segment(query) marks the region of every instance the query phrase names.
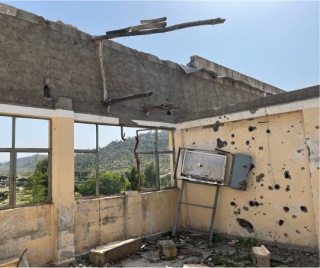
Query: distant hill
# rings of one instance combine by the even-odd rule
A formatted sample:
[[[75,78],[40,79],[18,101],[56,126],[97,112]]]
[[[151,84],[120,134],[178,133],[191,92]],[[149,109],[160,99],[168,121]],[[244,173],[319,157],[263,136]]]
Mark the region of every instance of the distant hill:
[[[136,141],[136,137],[130,137],[125,140],[113,141],[106,146],[99,149],[99,166],[100,170],[118,171],[123,172],[128,171],[133,166],[137,164],[134,155],[134,150]],[[43,155],[36,154],[28,157],[22,157],[17,159],[17,168],[22,169],[26,172],[34,171],[37,161],[38,161],[46,157]],[[75,156],[75,166],[79,169],[85,169],[93,172],[94,168],[95,158],[94,154],[79,154],[78,152]],[[138,151],[155,151],[154,143],[155,145],[154,136],[150,131],[139,135],[139,140]],[[158,150],[161,151],[168,150],[168,131],[158,131]],[[164,157],[160,157],[160,164],[161,174],[165,174],[169,172],[169,156]],[[141,167],[143,168],[154,159],[154,155],[140,155]],[[0,176],[3,170],[8,170],[9,162],[2,162],[0,165]]]
[[[106,146],[99,149],[99,166],[100,170],[116,171],[120,171],[124,172],[133,166],[137,164],[134,155],[134,150],[136,142],[136,137],[130,137],[123,141],[113,141]],[[137,148],[137,152],[142,151],[155,151],[155,143],[154,136],[150,131],[139,136],[139,143]],[[80,168],[83,167],[94,166],[95,160],[94,156],[89,154],[75,154],[75,165]],[[169,142],[168,137],[168,131],[158,131],[158,150],[163,151],[168,150],[168,146]],[[161,173],[165,174],[169,172],[169,156],[165,157],[161,157],[160,160]],[[142,169],[149,163],[154,159],[154,155],[141,155],[141,153],[139,157]]]

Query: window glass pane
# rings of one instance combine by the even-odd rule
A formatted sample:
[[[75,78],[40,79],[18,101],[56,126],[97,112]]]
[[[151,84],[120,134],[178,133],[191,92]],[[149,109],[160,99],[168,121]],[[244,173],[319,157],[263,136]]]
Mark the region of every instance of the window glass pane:
[[[0,148],[11,148],[12,146],[12,117],[10,117],[0,116]]]
[[[172,172],[173,167],[172,166],[173,161],[172,160],[172,154],[159,154],[159,170],[160,184],[160,188],[165,188],[169,187],[174,186]]]
[[[16,186],[16,204],[21,204],[36,203],[48,201],[48,176],[49,172],[48,155],[47,153],[43,153],[39,154],[35,153],[17,153]]]
[[[168,145],[170,145],[169,142],[171,139],[169,139],[169,135],[171,135],[171,131],[163,130],[158,130],[158,146],[157,150],[160,151],[165,151],[172,150],[171,146]]]
[[[74,125],[74,145],[75,149],[95,149],[96,147],[96,125],[92,124],[76,123]]]
[[[144,131],[139,131],[138,133],[139,139],[138,150],[139,152],[146,151],[155,151],[156,146],[155,141],[155,130],[146,130]]]
[[[10,153],[6,153],[0,152],[0,207],[9,205],[9,177],[10,159]]]
[[[96,194],[95,174],[96,172],[96,154],[94,153],[77,153],[73,156],[75,156],[75,195],[76,197],[97,195]]]
[[[148,189],[155,189],[157,188],[156,177],[157,179],[156,172],[157,174],[156,168],[155,155],[153,154],[139,154],[140,166],[140,170],[142,174],[141,181],[141,188]]]
[[[16,148],[49,148],[49,120],[38,119],[24,118],[16,118],[16,135],[15,144]]]

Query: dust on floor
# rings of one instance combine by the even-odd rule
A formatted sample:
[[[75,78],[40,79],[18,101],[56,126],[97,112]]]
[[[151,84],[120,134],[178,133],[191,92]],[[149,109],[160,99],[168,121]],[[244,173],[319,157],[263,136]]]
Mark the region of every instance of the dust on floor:
[[[211,267],[250,267],[254,266],[252,259],[251,250],[253,246],[259,246],[262,244],[251,238],[246,239],[242,238],[234,239],[226,238],[219,235],[214,235],[211,243],[209,243],[208,236],[194,233],[182,232],[173,237],[169,234],[165,234],[161,236],[144,239],[143,246],[139,252],[119,262],[105,264],[105,267],[182,267],[186,264],[200,264]],[[271,267],[319,267],[319,251],[304,251],[278,247],[277,245],[263,243],[271,253]],[[175,242],[178,252],[176,258],[172,259],[167,259],[160,251],[157,246],[158,240],[167,240],[171,239]],[[82,257],[71,263],[70,266],[79,267],[94,267],[89,262],[87,257]]]

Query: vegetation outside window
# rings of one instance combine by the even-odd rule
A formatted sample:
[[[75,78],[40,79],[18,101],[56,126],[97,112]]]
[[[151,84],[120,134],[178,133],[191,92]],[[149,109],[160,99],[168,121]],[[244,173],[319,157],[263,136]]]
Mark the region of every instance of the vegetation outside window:
[[[24,118],[12,116],[0,116],[0,209],[11,208],[23,205],[47,202],[51,201],[50,172],[51,163],[50,128],[50,121],[43,119]]]
[[[142,129],[123,127],[121,132],[121,127],[117,126],[100,125],[84,123],[75,123],[75,197],[100,196],[120,194],[127,190],[136,190],[140,189],[137,162],[134,152],[136,145],[136,140],[137,130],[142,132]],[[140,170],[141,187],[153,190],[164,188],[172,186],[171,171],[173,168],[173,151],[169,149],[169,137],[172,133],[169,131],[159,131],[161,135],[155,130],[150,130],[154,134],[151,142],[149,135],[149,129],[139,136],[143,145],[138,148],[145,150],[152,150],[153,155],[139,155],[140,162],[145,162],[139,166]],[[164,151],[160,153],[156,158],[155,148],[159,148]],[[156,141],[156,134],[161,137]],[[156,159],[160,161],[159,165]],[[145,138],[146,142],[142,142]]]

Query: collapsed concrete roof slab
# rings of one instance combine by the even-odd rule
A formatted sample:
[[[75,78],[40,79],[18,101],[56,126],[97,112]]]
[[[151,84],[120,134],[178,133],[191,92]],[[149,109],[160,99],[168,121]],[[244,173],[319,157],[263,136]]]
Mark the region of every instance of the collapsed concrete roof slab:
[[[198,72],[194,75],[187,75],[178,64],[168,61],[160,60],[155,56],[132,49],[112,41],[103,40],[103,61],[109,99],[118,99],[130,95],[153,91],[152,96],[113,104],[110,111],[102,103],[104,94],[99,59],[99,47],[98,43],[91,42],[91,36],[70,25],[59,22],[52,22],[33,14],[1,3],[0,10],[0,26],[3,30],[0,34],[4,52],[1,58],[0,67],[2,71],[0,75],[1,83],[0,87],[1,103],[55,109],[56,100],[63,97],[71,99],[74,112],[102,116],[118,117],[120,121],[133,126],[135,120],[155,122],[176,123],[213,109],[218,109],[239,103],[256,99],[264,96],[264,92],[257,90],[257,87],[276,93],[282,92],[281,90],[245,76],[222,66],[218,67],[218,73],[245,82],[241,84],[224,78],[208,79],[208,73]],[[205,63],[205,70],[214,71],[211,67],[219,65],[195,56],[190,61],[199,67],[200,63]],[[174,110],[160,109],[145,113],[146,107],[179,107]]]

